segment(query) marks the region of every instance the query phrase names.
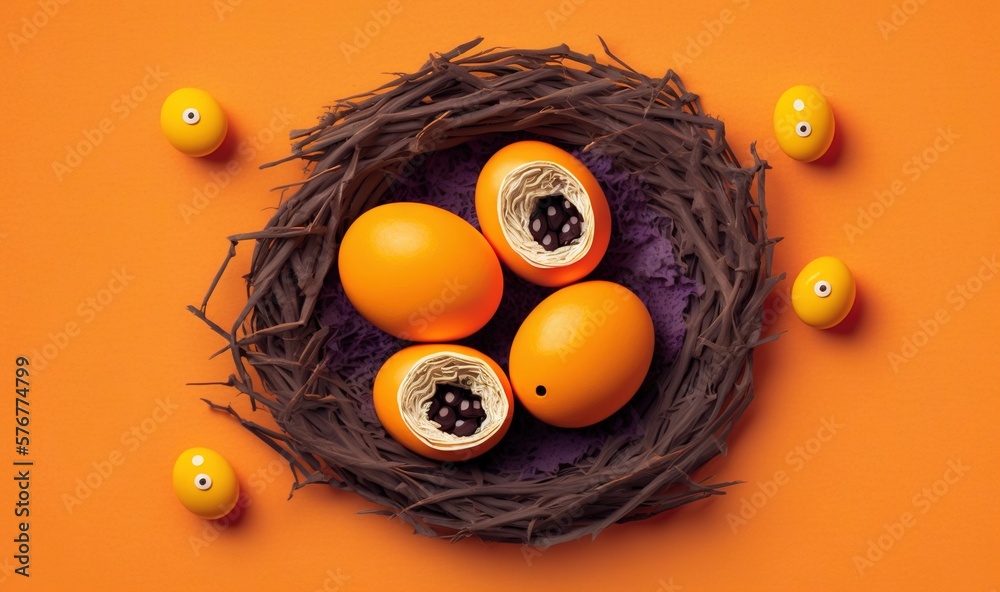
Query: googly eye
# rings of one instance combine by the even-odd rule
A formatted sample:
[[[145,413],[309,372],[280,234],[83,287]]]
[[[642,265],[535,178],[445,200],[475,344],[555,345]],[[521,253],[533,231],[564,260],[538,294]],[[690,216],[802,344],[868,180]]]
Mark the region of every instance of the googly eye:
[[[200,120],[200,114],[198,110],[194,108],[188,108],[183,111],[182,116],[184,123],[191,125],[197,124]]]
[[[811,126],[808,122],[804,121],[799,121],[795,126],[795,130],[797,135],[801,137],[807,137],[811,134],[812,130]]]
[[[803,111],[805,107],[804,102],[802,99],[795,99],[793,103],[793,108],[797,111]]]
[[[832,288],[829,282],[825,280],[821,280],[816,282],[814,286],[814,292],[817,296],[821,298],[825,298],[829,296],[832,292]]]
[[[205,491],[212,487],[212,481],[211,477],[204,473],[200,473],[195,476],[194,483],[197,489]]]

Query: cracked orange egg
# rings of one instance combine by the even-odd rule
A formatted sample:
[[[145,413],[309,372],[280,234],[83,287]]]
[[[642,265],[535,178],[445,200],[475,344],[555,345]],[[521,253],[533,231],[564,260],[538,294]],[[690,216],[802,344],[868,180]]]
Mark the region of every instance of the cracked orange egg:
[[[375,207],[361,215],[347,230],[340,245],[338,264],[341,283],[349,300],[362,316],[381,330],[402,339],[424,342],[439,342],[457,340],[472,334],[488,322],[499,306],[503,289],[502,270],[496,256],[485,239],[474,227],[458,216],[441,208],[421,203],[393,203]]]
[[[621,285],[604,281],[589,281],[565,287],[546,298],[529,314],[517,332],[512,345],[509,365],[511,382],[517,398],[532,415],[548,424],[569,428],[583,427],[602,421],[623,407],[640,388],[651,364],[654,344],[654,326],[647,308],[635,294]]]
[[[456,462],[470,459],[489,451],[504,437],[511,423],[514,407],[511,386],[504,372],[494,360],[472,348],[447,344],[423,344],[405,348],[389,358],[378,372],[373,387],[374,407],[380,422],[391,437],[413,452],[435,460]]]
[[[580,280],[596,268],[607,250],[611,231],[611,218],[608,203],[599,182],[584,164],[567,152],[553,145],[536,141],[522,141],[508,145],[492,156],[481,171],[476,188],[476,211],[483,233],[503,263],[522,278],[542,286],[559,287]]]

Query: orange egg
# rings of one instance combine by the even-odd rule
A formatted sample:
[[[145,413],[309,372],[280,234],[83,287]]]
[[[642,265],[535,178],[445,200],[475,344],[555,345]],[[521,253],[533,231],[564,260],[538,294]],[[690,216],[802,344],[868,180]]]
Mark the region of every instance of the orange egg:
[[[611,232],[611,218],[608,203],[599,182],[582,162],[558,147],[538,141],[522,141],[508,145],[492,156],[481,171],[476,188],[476,211],[483,233],[503,263],[519,276],[538,285],[553,287],[563,286],[581,279],[595,269],[607,250]]]
[[[425,342],[456,340],[472,334],[488,322],[499,306],[503,289],[502,271],[498,259],[483,236],[472,226],[456,215],[438,207],[417,203],[393,203],[376,207],[362,214],[347,230],[340,246],[338,264],[341,283],[348,298],[361,315],[383,331],[403,339]]]
[[[389,358],[376,375],[373,390],[375,411],[381,423],[391,437],[413,452],[432,459],[453,462],[471,459],[493,448],[505,435],[511,423],[514,407],[511,386],[504,372],[494,360],[472,348],[446,344],[423,344],[405,348]],[[471,435],[458,435],[457,423],[471,420],[479,424]],[[450,418],[431,420],[442,416],[441,412],[433,413],[436,397],[439,401],[438,409],[448,407]],[[466,406],[473,399],[478,399],[481,419],[475,417],[473,402]],[[458,394],[458,400],[441,404],[448,393]],[[442,430],[447,426],[452,433]]]
[[[644,381],[652,360],[654,341],[653,323],[647,308],[636,295],[623,286],[606,281],[590,281],[565,287],[546,298],[532,311],[519,328],[512,345],[510,357],[510,375],[515,394],[527,410],[540,420],[555,426],[572,428],[592,425],[610,416],[628,402]]]

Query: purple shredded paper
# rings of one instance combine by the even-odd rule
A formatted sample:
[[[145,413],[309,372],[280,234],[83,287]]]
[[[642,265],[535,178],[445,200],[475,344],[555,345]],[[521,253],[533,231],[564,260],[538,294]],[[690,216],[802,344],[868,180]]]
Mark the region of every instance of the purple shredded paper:
[[[691,295],[700,295],[703,289],[685,276],[675,259],[670,235],[672,222],[650,209],[641,177],[615,167],[611,158],[596,150],[586,151],[564,147],[582,161],[602,184],[611,209],[613,228],[610,246],[600,265],[588,278],[618,282],[635,292],[648,308],[654,321],[656,342],[650,375],[659,375],[672,364],[687,332],[683,314]],[[649,379],[636,396],[622,410],[601,423],[582,429],[559,429],[538,421],[518,405],[511,429],[500,444],[480,460],[488,470],[522,479],[551,475],[597,453],[609,438],[640,438],[643,434],[639,413],[647,399],[659,393]],[[330,371],[343,378],[357,398],[362,418],[378,428],[370,388],[384,360],[409,344],[386,334],[365,321],[347,300],[336,274],[329,274],[321,301],[321,322],[332,329],[327,344]],[[395,181],[384,202],[409,201],[433,204],[453,212],[479,228],[473,201],[478,173],[490,156],[506,144],[528,137],[508,134],[482,138],[456,147],[428,154],[422,163],[411,163]],[[518,327],[531,310],[555,289],[538,287],[505,270],[503,299],[496,315],[483,329],[461,342],[494,358],[506,371],[510,346]]]

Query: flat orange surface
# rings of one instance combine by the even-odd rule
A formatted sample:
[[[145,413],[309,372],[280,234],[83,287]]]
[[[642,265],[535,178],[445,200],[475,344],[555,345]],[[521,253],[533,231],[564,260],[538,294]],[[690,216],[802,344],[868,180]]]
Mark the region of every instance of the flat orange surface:
[[[1000,542],[997,353],[1000,341],[996,140],[1000,91],[995,73],[1000,16],[994,2],[921,0],[815,3],[798,1],[614,2],[571,0],[443,3],[408,0],[343,2],[7,0],[0,18],[3,176],[0,372],[8,375],[0,419],[0,582],[8,589],[279,590],[846,590],[997,590]],[[758,351],[756,399],[731,440],[731,452],[701,472],[723,480],[745,480],[724,495],[647,521],[611,528],[598,538],[541,551],[472,541],[451,544],[415,536],[400,522],[355,513],[371,505],[353,495],[313,486],[287,500],[292,474],[273,452],[234,422],[207,409],[200,396],[247,407],[229,388],[185,386],[190,382],[226,380],[232,360],[208,357],[223,343],[184,308],[200,301],[228,246],[226,235],[262,228],[279,196],[268,189],[300,178],[296,164],[260,171],[256,166],[287,154],[289,129],[311,125],[329,102],[385,82],[384,72],[413,70],[428,56],[482,34],[488,45],[540,47],[566,42],[582,51],[599,53],[598,33],[632,66],[656,76],[673,67],[727,125],[727,136],[742,159],[754,140],[774,167],[767,175],[771,232],[785,237],[776,250],[775,269],[794,275],[808,260],[826,253],[843,258],[858,277],[860,314],[851,330],[816,331],[801,324],[787,308],[788,279],[768,307],[769,330],[786,333]],[[234,464],[251,502],[238,525],[222,530],[189,514],[175,500],[168,475],[177,453],[194,444],[218,449]],[[784,89],[800,82],[823,88],[835,111],[843,150],[835,164],[800,164],[777,150],[770,124],[774,102]],[[229,160],[187,158],[168,146],[159,129],[159,106],[173,88],[198,86],[214,94],[229,114],[234,152]],[[15,359],[31,356],[29,454],[15,454]],[[13,461],[32,460],[28,485],[30,579],[16,575],[19,483]],[[240,307],[250,248],[244,248],[209,309],[215,319],[231,320]]]

